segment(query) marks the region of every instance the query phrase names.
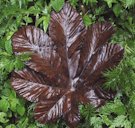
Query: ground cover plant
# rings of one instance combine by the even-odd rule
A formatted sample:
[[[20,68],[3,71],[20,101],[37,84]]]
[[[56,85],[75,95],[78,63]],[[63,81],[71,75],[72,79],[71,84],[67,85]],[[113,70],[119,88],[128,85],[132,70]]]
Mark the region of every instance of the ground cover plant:
[[[117,92],[114,99],[98,109],[96,109],[91,105],[80,105],[79,107],[82,119],[78,126],[78,127],[83,128],[89,127],[92,128],[118,128],[135,128],[135,100],[134,102],[135,92],[135,55],[134,49],[135,47],[135,33],[134,0],[104,0],[100,1],[96,0],[69,0],[69,2],[80,14],[86,27],[90,26],[98,21],[100,22],[107,21],[111,22],[116,29],[116,32],[110,40],[111,43],[117,43],[124,47],[125,51],[123,60],[120,63],[115,69],[109,70],[103,73],[107,81],[103,84],[104,89],[111,89]],[[4,0],[0,2],[0,54],[0,127],[13,128],[60,128],[67,127],[63,120],[58,120],[56,124],[39,124],[33,117],[33,111],[35,104],[28,102],[17,95],[10,85],[11,72],[14,70],[21,70],[24,66],[24,62],[30,60],[30,55],[26,54],[14,55],[12,50],[11,39],[12,35],[21,27],[25,25],[33,25],[42,29],[46,32],[48,30],[48,26],[50,22],[50,15],[52,10],[59,12],[63,6],[65,1],[63,0],[50,0],[52,1],[44,0],[39,1],[33,0]]]

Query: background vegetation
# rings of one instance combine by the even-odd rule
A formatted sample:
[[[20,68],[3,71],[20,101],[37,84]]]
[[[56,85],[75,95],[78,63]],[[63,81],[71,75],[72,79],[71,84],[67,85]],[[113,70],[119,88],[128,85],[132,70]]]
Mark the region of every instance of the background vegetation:
[[[116,42],[120,44],[125,48],[125,52],[124,59],[116,69],[110,70],[104,73],[107,80],[103,88],[111,88],[117,91],[117,94],[114,100],[109,102],[104,106],[96,110],[91,106],[84,106],[80,105],[80,109],[82,117],[82,121],[79,126],[79,128],[135,128],[135,14],[135,0],[68,0],[78,11],[82,15],[85,26],[89,26],[97,21],[104,21],[104,20],[112,22],[116,28],[116,32],[110,42]],[[10,82],[9,81],[11,72],[14,70],[18,70],[23,68],[23,63],[29,59],[29,55],[23,54],[18,56],[14,56],[12,50],[11,42],[11,38],[14,32],[18,30],[18,28],[24,25],[34,25],[41,28],[45,31],[47,31],[48,26],[50,19],[50,14],[52,10],[59,11],[62,7],[65,1],[63,0],[0,0],[0,128],[66,128],[66,126],[62,120],[60,120],[54,125],[51,124],[43,125],[40,124],[33,119],[33,110],[34,104],[25,101],[15,93],[10,86]]]

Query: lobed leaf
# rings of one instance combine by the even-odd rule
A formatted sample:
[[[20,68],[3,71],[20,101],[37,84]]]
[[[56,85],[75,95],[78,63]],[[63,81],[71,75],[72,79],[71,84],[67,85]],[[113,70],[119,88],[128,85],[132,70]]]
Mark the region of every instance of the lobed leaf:
[[[63,118],[68,125],[72,128],[76,127],[80,119],[80,113],[78,107],[79,103],[84,104],[91,104],[96,107],[103,105],[107,100],[111,100],[114,96],[114,92],[107,90],[103,90],[102,84],[105,80],[102,74],[104,71],[115,67],[119,63],[123,56],[124,51],[122,47],[116,44],[108,44],[108,41],[114,32],[114,28],[111,24],[107,22],[101,23],[96,23],[86,29],[84,25],[81,17],[76,10],[71,7],[69,3],[66,3],[60,11],[59,13],[52,12],[50,21],[49,30],[49,34],[45,33],[41,30],[33,26],[25,26],[20,29],[13,35],[12,40],[13,49],[15,54],[19,54],[25,52],[31,52],[31,59],[25,63],[25,68],[20,71],[16,71],[12,74],[11,81],[12,87],[23,97],[29,101],[36,103],[35,110],[35,119],[42,123],[53,122],[59,118]]]

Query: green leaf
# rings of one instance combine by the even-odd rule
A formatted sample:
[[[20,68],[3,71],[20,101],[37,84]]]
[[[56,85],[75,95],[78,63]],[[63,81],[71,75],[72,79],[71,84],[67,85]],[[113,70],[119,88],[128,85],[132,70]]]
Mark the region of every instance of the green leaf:
[[[77,4],[78,0],[70,0],[71,5],[75,7],[76,5],[77,7]]]
[[[49,23],[50,19],[50,15],[46,15],[48,16],[45,16],[43,23],[43,28],[46,33]]]
[[[36,21],[36,26],[41,25],[39,24],[43,23],[43,28],[46,33],[49,23],[50,19],[50,15],[46,15],[44,16],[43,16]]]
[[[93,116],[95,117],[91,117],[90,123],[93,127],[94,125],[94,128],[102,128],[102,122],[103,122],[101,118],[99,117]]]
[[[35,26],[36,24],[36,28],[38,26],[44,21],[45,17],[46,16],[43,16],[37,20]]]
[[[126,7],[130,8],[131,7],[135,6],[135,0],[125,0],[125,3]]]
[[[23,62],[17,57],[14,63],[15,69],[18,70],[22,69],[24,66]]]
[[[18,124],[18,126],[17,124],[18,128],[27,128],[28,122],[28,118],[27,117],[25,118],[26,117],[22,118],[21,119]]]
[[[6,128],[15,128],[17,127],[13,124],[11,124],[5,127]]]
[[[8,60],[6,64],[5,65],[5,69],[9,72],[11,72],[14,68],[14,60]]]
[[[4,111],[2,112],[7,112],[9,108],[9,104],[8,100],[4,97],[2,97],[2,99],[0,101],[0,110]]]
[[[92,24],[92,20],[88,15],[84,15],[83,17],[83,21],[86,27],[91,25]]]
[[[109,8],[111,8],[113,3],[117,3],[117,1],[115,0],[104,0],[107,4]]]
[[[9,40],[5,42],[5,50],[10,54],[14,53],[12,51],[12,49],[11,40]]]
[[[116,17],[118,17],[120,14],[122,10],[121,6],[119,4],[115,4],[113,8],[113,11]]]
[[[115,99],[114,102],[107,103],[107,104],[100,109],[100,113],[104,115],[111,115],[109,114],[114,113],[118,115],[124,114],[123,115],[127,112],[126,111],[124,104],[119,100],[121,99]]]
[[[83,0],[83,4],[89,5],[87,4],[91,3],[89,4],[96,3],[97,3],[97,0]]]
[[[6,83],[4,86],[5,86],[2,91],[2,95],[6,97],[9,97],[11,93],[11,89],[6,86],[5,87]]]
[[[119,115],[121,116],[118,116],[113,120],[112,124],[109,128],[123,127],[126,128],[131,128],[131,123],[125,118],[128,118],[124,115]]]
[[[95,114],[95,108],[91,105],[87,104],[89,105],[81,105],[79,106],[80,112],[82,116],[83,117],[87,120],[89,121],[91,117]]]
[[[30,55],[32,54],[30,53],[23,53],[19,55],[18,58],[23,62],[27,61],[31,59]]]
[[[2,123],[6,123],[10,120],[6,119],[7,115],[7,114],[3,112],[0,112],[0,122]]]
[[[28,24],[28,23],[32,23],[33,21],[31,17],[26,16],[22,18],[24,19],[23,20]]]
[[[27,128],[36,128],[38,127],[34,124],[29,124],[31,125]]]
[[[10,100],[10,109],[15,112],[17,111],[15,110],[19,109],[17,107],[18,102],[19,104],[18,99],[14,98]]]
[[[6,34],[6,39],[9,40],[10,40],[12,36],[14,33],[15,32],[11,31],[7,33]]]
[[[17,98],[16,97],[16,92],[15,91],[11,89],[11,91],[9,95],[9,99]],[[11,86],[11,85],[10,84],[10,86]]]
[[[103,115],[101,115],[103,122],[108,126],[113,122],[107,117],[109,116]]]
[[[64,0],[51,0],[51,5],[56,12],[59,12],[62,8],[64,4]]]
[[[18,104],[17,107],[17,113],[21,116],[23,116],[25,112],[25,109],[23,105],[22,104]]]

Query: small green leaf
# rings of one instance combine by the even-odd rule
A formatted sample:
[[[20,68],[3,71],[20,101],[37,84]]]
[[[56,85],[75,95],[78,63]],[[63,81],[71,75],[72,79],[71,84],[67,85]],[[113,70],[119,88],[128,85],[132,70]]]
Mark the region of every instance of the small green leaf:
[[[102,128],[102,124],[103,122],[101,118],[99,117],[93,116],[95,117],[91,117],[90,124],[94,126],[94,128]]]
[[[19,70],[23,68],[24,66],[23,62],[17,57],[14,63],[16,71],[17,70]]]
[[[36,128],[38,127],[34,124],[29,124],[31,125],[27,128]]]
[[[30,55],[31,57],[31,53],[23,53],[19,55],[18,58],[22,61],[24,62],[30,60],[31,59]]]
[[[51,0],[51,4],[53,8],[56,12],[59,12],[62,8],[64,4],[64,0]]]
[[[43,23],[43,28],[46,33],[49,23],[50,19],[50,15],[46,15],[44,16],[43,16],[36,21],[36,26],[41,25],[39,24]]]
[[[126,7],[130,8],[131,7],[135,6],[135,0],[125,0],[125,3]]]
[[[36,28],[38,26],[44,21],[45,17],[43,16],[37,20],[35,26],[36,24]]]
[[[17,113],[22,116],[24,115],[25,111],[24,105],[23,107],[21,104],[18,104],[17,107]]]
[[[15,112],[16,112],[16,109],[18,109],[17,106],[18,102],[19,104],[18,99],[14,98],[10,100],[10,109]]]
[[[112,121],[106,116],[108,115],[101,115],[103,121],[108,127],[110,125]]]
[[[18,126],[17,124],[18,128],[27,128],[28,122],[28,118],[26,117],[23,118],[22,117],[18,124]]]
[[[10,54],[14,53],[12,51],[12,49],[11,40],[9,40],[5,42],[5,50]]]
[[[50,19],[50,15],[46,15],[43,22],[43,28],[46,33],[49,23]]]
[[[9,60],[8,62],[7,60],[7,65],[5,65],[5,69],[9,72],[11,72],[14,68],[14,61],[13,60]]]
[[[112,125],[108,128],[117,128],[115,127],[123,128],[121,127],[127,128],[127,127],[123,126],[126,125],[127,126],[127,122],[129,124],[128,128],[130,128],[131,128],[131,122],[130,124],[126,118],[128,118],[124,115],[120,115],[118,116],[113,120]],[[125,122],[126,122],[126,123],[125,123]]]
[[[122,10],[121,6],[119,4],[115,4],[114,8],[113,6],[113,11],[116,17],[118,17],[120,14]]]
[[[114,102],[107,103],[107,104],[100,109],[100,113],[104,115],[110,115],[112,113],[119,114],[117,115],[122,115],[123,114],[124,115],[126,111],[124,104],[122,103],[120,99],[115,99]]]
[[[28,24],[28,23],[32,23],[33,21],[31,17],[26,16],[22,18],[24,19],[23,20]]]
[[[16,92],[15,91],[11,89],[11,93],[9,95],[10,100],[11,99],[16,98]],[[10,86],[11,86],[11,85],[10,84]]]
[[[117,3],[117,1],[115,0],[104,0],[107,4],[109,8],[111,8],[113,3]]]
[[[6,34],[6,39],[9,40],[10,40],[12,36],[14,33],[15,32],[11,31]]]
[[[15,128],[17,127],[13,124],[11,124],[5,127],[6,128]]]
[[[2,94],[4,96],[9,97],[11,93],[11,90],[9,88],[5,87],[4,89],[3,87]]]
[[[87,4],[91,3],[89,4],[97,3],[97,0],[83,0],[83,4],[89,5]]]
[[[83,21],[85,25],[86,26],[90,26],[92,24],[92,20],[88,15],[84,15],[83,17]]]
[[[78,0],[70,0],[71,5],[75,7],[77,4]]]
[[[9,104],[8,100],[4,97],[2,97],[2,99],[0,101],[0,110],[4,111],[2,112],[7,112],[9,108]]]
[[[0,112],[0,122],[2,123],[6,123],[10,120],[6,119],[7,115],[7,114],[3,112]]]

